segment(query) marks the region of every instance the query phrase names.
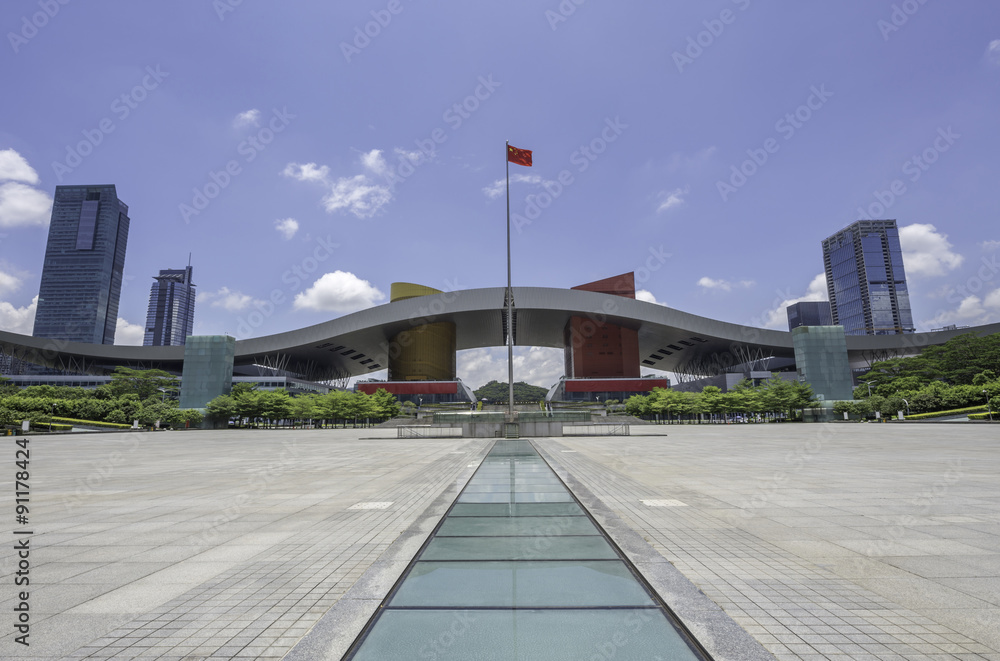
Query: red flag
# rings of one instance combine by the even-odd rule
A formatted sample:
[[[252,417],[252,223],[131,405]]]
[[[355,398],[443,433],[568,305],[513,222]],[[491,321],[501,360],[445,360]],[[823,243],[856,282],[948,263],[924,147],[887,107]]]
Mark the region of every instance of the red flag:
[[[520,149],[508,145],[508,162],[530,167],[532,166],[532,151]]]

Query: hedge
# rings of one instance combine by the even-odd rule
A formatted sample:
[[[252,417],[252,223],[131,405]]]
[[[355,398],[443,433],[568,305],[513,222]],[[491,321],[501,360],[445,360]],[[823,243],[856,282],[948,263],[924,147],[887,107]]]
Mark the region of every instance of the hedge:
[[[34,430],[39,431],[58,431],[62,432],[67,431],[71,431],[74,425],[66,424],[51,424],[44,422],[32,422],[30,427]]]
[[[968,416],[970,420],[991,420],[991,412],[985,412],[983,413],[971,414]],[[1000,412],[994,410],[992,413],[992,419],[995,421],[1000,421]]]
[[[119,429],[132,429],[131,425],[96,421],[92,421],[58,417],[53,417],[52,420],[55,421],[85,426],[100,427],[105,427]]]
[[[987,411],[987,407],[983,405],[978,406],[957,409],[909,415],[903,416],[907,420],[914,420],[962,414],[963,413],[975,413],[983,411]]]

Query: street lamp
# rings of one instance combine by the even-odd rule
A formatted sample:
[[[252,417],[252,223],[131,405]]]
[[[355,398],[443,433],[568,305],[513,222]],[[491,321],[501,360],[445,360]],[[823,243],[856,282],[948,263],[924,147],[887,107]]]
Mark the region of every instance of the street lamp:
[[[875,382],[876,381],[870,381],[866,382],[862,382],[865,383],[868,387],[868,395],[870,398],[871,394],[871,384]]]
[[[989,395],[988,391],[984,389],[982,392],[983,392],[986,398],[988,409],[989,418],[992,423],[993,418],[992,417],[992,410],[991,408]]]
[[[904,403],[906,406],[907,411],[907,415],[911,414],[910,413],[908,401],[904,398],[901,398]]]

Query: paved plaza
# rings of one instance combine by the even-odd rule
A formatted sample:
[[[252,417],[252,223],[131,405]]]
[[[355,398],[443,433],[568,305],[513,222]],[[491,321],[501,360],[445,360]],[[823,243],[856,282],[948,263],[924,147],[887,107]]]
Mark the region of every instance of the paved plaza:
[[[12,524],[0,549],[0,608],[5,614],[0,659],[116,658],[230,659],[322,658],[303,651],[350,601],[355,617],[334,634],[350,639],[378,603],[376,585],[388,585],[436,524],[492,444],[482,439],[398,440],[393,430],[239,431],[30,436],[30,587],[15,587],[18,558]],[[778,659],[1000,659],[1000,425],[908,424],[747,425],[634,427],[632,437],[532,439],[542,455],[629,556],[644,553],[627,535],[642,539]],[[20,590],[30,591],[30,647],[13,642]],[[15,444],[7,438],[10,470],[2,478],[13,521]],[[650,566],[647,558],[632,557],[638,567]],[[367,599],[353,598],[367,584]]]

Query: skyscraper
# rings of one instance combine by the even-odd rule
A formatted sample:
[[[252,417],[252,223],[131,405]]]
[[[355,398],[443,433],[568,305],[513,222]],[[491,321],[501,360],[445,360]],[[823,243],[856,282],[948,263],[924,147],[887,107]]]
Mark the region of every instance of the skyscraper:
[[[896,220],[862,220],[852,224],[822,242],[825,270],[834,324],[844,326],[847,335],[874,335],[912,333],[914,329]]]
[[[800,326],[826,326],[833,325],[830,301],[802,301],[786,307],[786,313],[788,322],[789,332]]]
[[[190,265],[183,269],[175,270],[161,270],[151,288],[143,346],[175,346],[184,345],[188,336],[192,335],[195,303],[195,286],[192,280],[193,270]]]
[[[127,205],[118,198],[114,185],[56,186],[33,332],[35,337],[99,344],[114,344],[130,220]]]

